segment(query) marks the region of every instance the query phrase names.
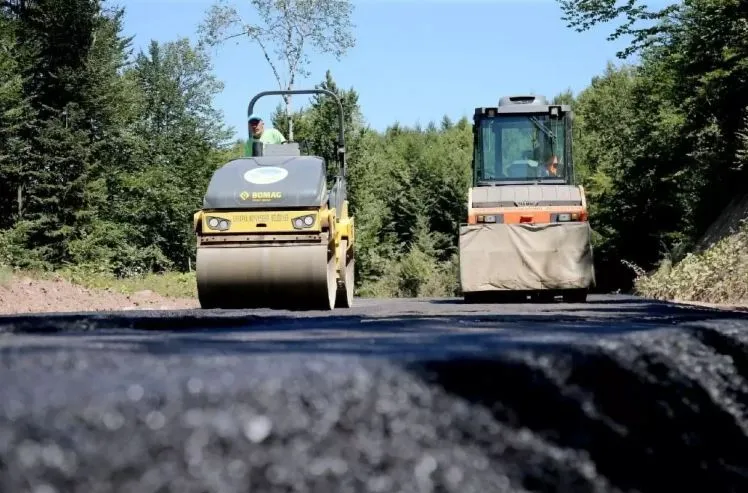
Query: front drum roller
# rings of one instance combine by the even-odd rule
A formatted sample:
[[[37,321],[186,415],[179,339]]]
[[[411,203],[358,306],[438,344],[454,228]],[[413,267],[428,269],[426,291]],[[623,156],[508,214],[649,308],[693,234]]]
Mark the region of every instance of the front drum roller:
[[[197,248],[196,270],[198,297],[202,308],[264,308],[333,310],[337,291],[335,256],[326,245],[317,245],[214,247],[201,247]]]

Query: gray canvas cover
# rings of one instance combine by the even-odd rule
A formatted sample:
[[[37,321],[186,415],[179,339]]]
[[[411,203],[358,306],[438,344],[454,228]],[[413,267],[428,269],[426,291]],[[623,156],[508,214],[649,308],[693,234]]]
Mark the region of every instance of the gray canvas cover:
[[[326,196],[326,165],[322,158],[311,156],[286,156],[241,157],[231,161],[216,171],[212,177],[203,201],[203,208],[208,209],[262,209],[280,207],[294,208],[317,207],[321,205]]]
[[[463,292],[586,288],[594,285],[594,270],[591,243],[591,229],[588,222],[579,223],[462,225],[460,229],[459,245],[460,249],[460,279]]]
[[[472,189],[472,207],[476,208],[489,207],[515,207],[538,206],[577,206],[582,204],[582,196],[579,188],[572,185],[541,185],[529,184],[527,185],[510,185],[477,187]]]

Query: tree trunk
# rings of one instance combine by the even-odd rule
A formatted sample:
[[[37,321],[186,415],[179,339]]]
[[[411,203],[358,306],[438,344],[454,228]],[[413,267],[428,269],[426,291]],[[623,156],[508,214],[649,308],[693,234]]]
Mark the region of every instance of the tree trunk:
[[[293,141],[293,123],[291,115],[291,100],[292,100],[290,95],[288,95],[285,100],[285,108],[288,125],[288,142]]]
[[[22,218],[23,210],[23,185],[19,183],[17,190],[18,215],[18,218],[19,222]]]

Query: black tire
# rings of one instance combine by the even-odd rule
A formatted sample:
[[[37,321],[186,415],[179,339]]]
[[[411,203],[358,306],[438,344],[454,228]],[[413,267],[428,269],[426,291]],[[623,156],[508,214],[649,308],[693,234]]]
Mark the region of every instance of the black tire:
[[[343,240],[340,245],[341,251],[341,256],[345,265],[342,273],[343,277],[342,281],[338,286],[338,290],[336,296],[336,308],[352,308],[354,296],[355,276],[355,256],[353,248],[349,248],[349,240]]]
[[[574,290],[569,290],[563,293],[563,298],[564,302],[571,303],[586,303],[588,294],[588,289],[572,289]]]
[[[538,303],[553,303],[555,300],[555,293],[545,290],[540,290],[533,294],[533,300]]]
[[[472,304],[481,303],[482,299],[480,293],[463,293],[463,295],[464,303],[468,304]]]

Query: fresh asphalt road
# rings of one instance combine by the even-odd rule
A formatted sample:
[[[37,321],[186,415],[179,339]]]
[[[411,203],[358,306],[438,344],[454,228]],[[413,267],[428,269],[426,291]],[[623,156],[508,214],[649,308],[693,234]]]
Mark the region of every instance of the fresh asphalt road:
[[[748,491],[748,314],[694,308],[623,296],[598,296],[583,304],[465,304],[459,299],[357,300],[354,309],[319,312],[205,310],[56,314],[0,317],[0,492],[154,492],[354,492],[653,491]]]

